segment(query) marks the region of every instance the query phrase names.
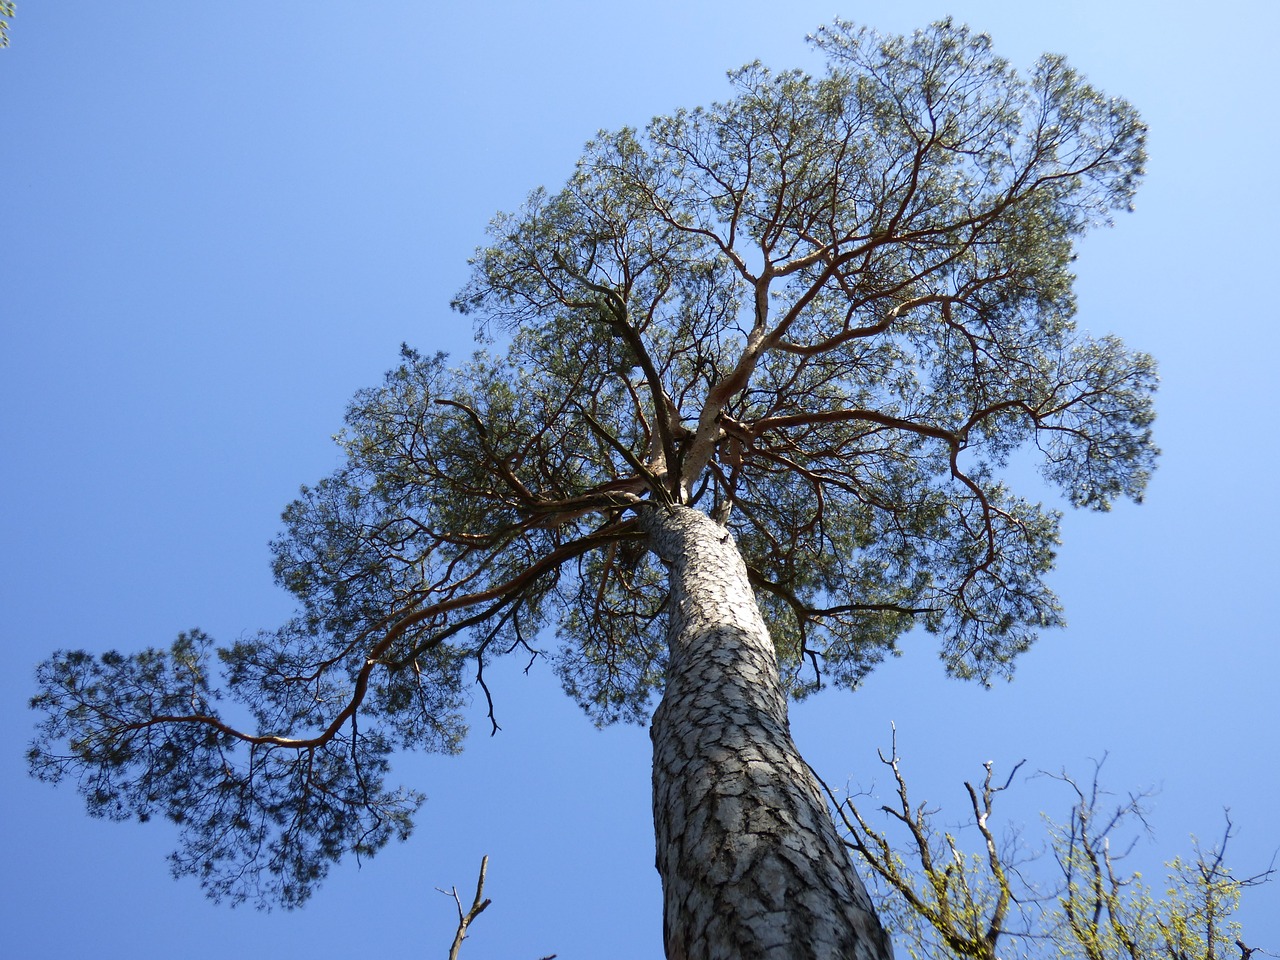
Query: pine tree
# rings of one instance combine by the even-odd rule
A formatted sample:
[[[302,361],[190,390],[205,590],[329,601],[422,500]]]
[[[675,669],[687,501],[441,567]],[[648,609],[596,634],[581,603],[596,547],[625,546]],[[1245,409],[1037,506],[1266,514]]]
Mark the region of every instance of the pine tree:
[[[1031,451],[1070,504],[1104,511],[1118,497],[1140,498],[1152,465],[1152,359],[1074,327],[1073,242],[1129,205],[1142,171],[1144,129],[1132,106],[1097,92],[1060,57],[1043,56],[1024,77],[993,53],[987,37],[945,20],[909,37],[884,37],[839,21],[811,38],[829,62],[822,77],[751,64],[732,73],[730,99],[596,137],[561,190],[536,190],[518,212],[499,216],[454,307],[475,319],[486,348],[460,366],[408,348],[382,384],[355,396],[341,440],[346,464],[290,504],[274,549],[276,578],[300,601],[295,619],[224,649],[197,630],[137,655],[58,652],[40,668],[42,727],[29,759],[38,778],[76,777],[94,815],[167,817],[183,826],[174,870],[197,876],[213,896],[299,904],[343,853],[369,854],[408,831],[421,795],[387,785],[389,757],[397,748],[460,749],[467,666],[545,644],[566,690],[598,723],[653,720],[655,818],[669,957],[886,957],[890,951],[817,785],[788,734],[787,700],[827,685],[854,687],[916,626],[935,634],[948,671],[981,680],[1004,674],[1041,631],[1060,623],[1059,605],[1042,578],[1052,565],[1059,517],[1000,480],[1014,451]],[[235,723],[219,710],[224,697],[253,723]]]

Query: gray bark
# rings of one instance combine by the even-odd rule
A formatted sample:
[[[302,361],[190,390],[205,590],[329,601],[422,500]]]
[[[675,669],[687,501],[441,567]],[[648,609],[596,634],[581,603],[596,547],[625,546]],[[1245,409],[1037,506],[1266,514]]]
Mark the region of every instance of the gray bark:
[[[665,946],[669,960],[892,960],[892,949],[836,829],[821,790],[792,741],[775,650],[735,543],[728,531],[694,509],[657,506],[641,514],[653,548],[670,572],[670,654],[664,695],[652,722],[657,867],[663,881]]]

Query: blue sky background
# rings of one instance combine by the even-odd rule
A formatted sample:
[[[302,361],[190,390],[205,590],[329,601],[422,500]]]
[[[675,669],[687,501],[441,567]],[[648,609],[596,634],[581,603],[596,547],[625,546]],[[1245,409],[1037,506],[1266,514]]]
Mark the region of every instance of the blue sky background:
[[[490,854],[489,911],[476,922],[464,958],[660,958],[660,888],[653,865],[647,732],[636,727],[595,731],[545,669],[502,671],[492,680],[503,732],[490,739],[480,718],[462,758],[406,757],[396,771],[429,795],[413,839],[362,865],[343,863],[306,908],[292,914],[217,907],[166,873],[169,826],[91,822],[74,790],[29,782],[23,766],[34,664],[55,647],[138,649],[197,624],[226,643],[288,615],[289,599],[270,582],[267,545],[286,501],[337,464],[332,437],[349,396],[394,363],[399,343],[466,354],[471,329],[446,309],[490,217],[541,184],[558,186],[591,134],[725,96],[724,71],[758,57],[774,67],[820,66],[802,38],[834,13],[888,31],[908,31],[949,13],[993,35],[998,51],[1025,67],[1042,51],[1063,52],[1101,88],[1134,101],[1151,126],[1149,177],[1134,215],[1084,243],[1078,264],[1082,327],[1116,333],[1161,361],[1158,438],[1166,454],[1144,506],[1067,518],[1056,584],[1071,622],[1024,656],[1014,682],[989,691],[946,678],[924,637],[852,695],[832,690],[792,711],[799,745],[827,781],[885,785],[874,758],[894,723],[915,793],[963,819],[963,780],[980,777],[983,760],[1081,774],[1109,750],[1103,779],[1117,790],[1157,788],[1151,833],[1132,861],[1148,869],[1189,847],[1189,834],[1216,838],[1227,806],[1238,829],[1232,860],[1244,872],[1264,869],[1280,846],[1277,603],[1277,388],[1275,43],[1280,7],[1269,0],[1184,3],[939,0],[655,2],[630,7],[585,3],[102,2],[21,0],[0,65],[0,504],[0,777],[0,941],[10,957],[257,957],[444,956],[453,932],[453,904],[433,888],[470,890],[481,855]],[[1246,939],[1280,953],[1280,883],[1246,895]],[[1043,778],[1018,785],[1005,810],[1036,836],[1040,809],[1065,813],[1070,798]]]

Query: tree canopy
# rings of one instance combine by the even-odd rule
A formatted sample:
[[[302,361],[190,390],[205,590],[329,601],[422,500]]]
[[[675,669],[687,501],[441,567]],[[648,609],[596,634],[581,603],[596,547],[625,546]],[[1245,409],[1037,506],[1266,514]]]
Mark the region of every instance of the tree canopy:
[[[1129,206],[1144,165],[1144,127],[1129,103],[1102,95],[1057,56],[1044,56],[1024,76],[993,53],[989,38],[946,20],[908,37],[886,37],[839,20],[811,38],[829,64],[821,77],[751,64],[731,73],[727,101],[656,118],[645,128],[599,133],[560,190],[536,190],[519,211],[498,216],[454,307],[475,319],[485,347],[462,365],[408,348],[382,384],[355,395],[340,439],[346,462],[288,506],[274,550],[274,575],[300,602],[286,625],[220,649],[199,630],[134,656],[61,651],[41,666],[35,706],[47,714],[29,759],[39,778],[76,777],[93,813],[113,817],[165,815],[184,831],[172,864],[217,896],[297,905],[343,853],[369,854],[409,829],[420,795],[385,783],[394,749],[458,750],[470,684],[496,656],[546,652],[567,690],[597,723],[644,719],[664,680],[666,579],[635,513],[652,502],[698,506],[732,531],[769,624],[791,694],[857,683],[917,625],[937,636],[947,670],[982,680],[1004,675],[1041,630],[1060,623],[1059,604],[1044,581],[1058,538],[1058,514],[1005,485],[1003,471],[1017,451],[1030,451],[1071,505],[1106,510],[1118,497],[1140,498],[1154,461],[1151,358],[1076,328],[1071,266],[1075,239]]]

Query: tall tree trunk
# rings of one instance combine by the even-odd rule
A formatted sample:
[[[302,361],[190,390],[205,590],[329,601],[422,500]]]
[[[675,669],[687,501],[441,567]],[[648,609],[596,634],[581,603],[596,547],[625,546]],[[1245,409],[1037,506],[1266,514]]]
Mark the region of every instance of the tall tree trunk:
[[[658,506],[642,514],[652,548],[669,568],[671,596],[669,637],[670,653],[665,692],[652,723],[657,866],[664,887],[664,932],[667,958],[679,960],[891,960],[893,951],[837,832],[822,793],[791,739],[775,649],[758,607],[736,544],[727,530],[694,509]]]

